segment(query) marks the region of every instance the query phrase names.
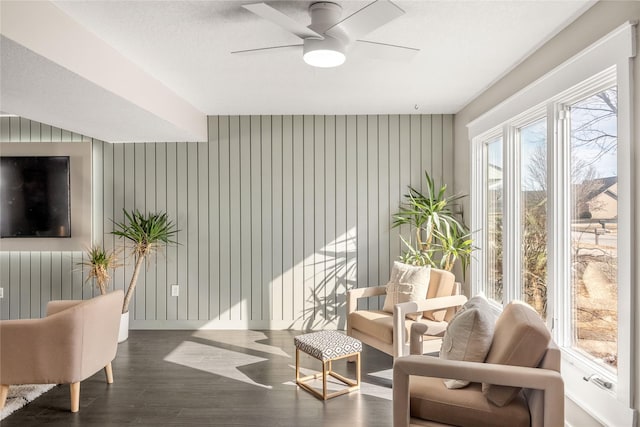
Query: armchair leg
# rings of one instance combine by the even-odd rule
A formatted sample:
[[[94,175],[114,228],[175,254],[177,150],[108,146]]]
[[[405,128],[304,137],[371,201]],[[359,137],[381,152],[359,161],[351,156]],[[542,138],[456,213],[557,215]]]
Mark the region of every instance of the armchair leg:
[[[80,382],[77,382],[70,384],[71,406],[71,412],[75,413],[79,411],[80,386]]]
[[[112,384],[113,382],[113,375],[112,366],[111,362],[107,364],[104,369],[106,377],[106,380],[108,384]]]
[[[0,384],[0,409],[3,409],[5,405],[7,396],[8,395],[9,385],[2,384],[1,386]]]

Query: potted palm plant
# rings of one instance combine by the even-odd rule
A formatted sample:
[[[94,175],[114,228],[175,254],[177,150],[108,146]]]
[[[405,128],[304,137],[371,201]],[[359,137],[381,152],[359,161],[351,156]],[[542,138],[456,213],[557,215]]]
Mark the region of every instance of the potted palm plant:
[[[80,263],[79,264],[87,269],[87,277],[84,283],[87,283],[93,279],[95,279],[96,285],[102,295],[106,294],[106,290],[110,279],[110,270],[120,267],[122,265],[118,261],[118,255],[116,251],[105,250],[101,245],[95,245],[87,250],[87,260]]]
[[[178,244],[173,238],[178,231],[174,223],[169,219],[166,212],[141,214],[137,209],[129,212],[123,208],[125,220],[121,222],[114,222],[115,229],[111,233],[124,239],[129,247],[135,262],[133,273],[123,301],[122,315],[119,342],[126,340],[128,336],[129,310],[129,305],[135,290],[140,270],[145,260],[148,260],[148,256],[157,252],[169,244]]]
[[[409,191],[404,196],[404,201],[401,205],[399,212],[394,215],[392,227],[396,228],[406,224],[410,226],[412,231],[412,237],[407,240],[401,237],[406,248],[400,258],[403,262],[408,264],[429,266],[443,269],[450,271],[458,259],[462,262],[463,274],[469,265],[472,253],[476,249],[473,245],[470,231],[458,214],[454,210],[455,202],[466,196],[461,194],[446,196],[446,184],[437,188],[429,174],[425,171],[426,186],[423,192],[411,186],[408,187]]]

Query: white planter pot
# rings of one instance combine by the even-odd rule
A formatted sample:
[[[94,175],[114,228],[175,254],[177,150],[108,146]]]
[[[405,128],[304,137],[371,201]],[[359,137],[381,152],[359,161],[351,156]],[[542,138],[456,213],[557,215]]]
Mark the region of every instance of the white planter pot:
[[[121,314],[120,326],[119,330],[118,339],[118,343],[124,342],[124,341],[128,339],[129,325],[129,312],[126,312]]]

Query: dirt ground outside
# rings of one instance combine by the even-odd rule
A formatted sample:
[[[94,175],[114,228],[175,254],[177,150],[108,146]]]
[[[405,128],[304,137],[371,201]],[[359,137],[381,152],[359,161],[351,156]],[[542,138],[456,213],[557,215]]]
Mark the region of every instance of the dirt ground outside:
[[[617,274],[618,269],[617,254],[617,224],[607,224],[605,229],[598,223],[583,224],[577,224],[572,228],[573,248],[573,317],[576,324],[576,347],[602,361],[604,365],[614,369],[617,367],[617,295],[618,291]]]

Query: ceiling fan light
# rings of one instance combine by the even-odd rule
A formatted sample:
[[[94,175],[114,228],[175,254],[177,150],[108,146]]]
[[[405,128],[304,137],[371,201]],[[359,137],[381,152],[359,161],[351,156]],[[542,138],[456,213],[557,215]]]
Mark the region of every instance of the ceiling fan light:
[[[318,49],[318,50],[309,51],[303,55],[304,61],[308,64],[315,67],[325,68],[329,68],[338,66],[344,63],[346,58],[342,52],[331,50]]]
[[[344,63],[346,59],[344,43],[337,39],[327,37],[324,39],[304,39],[303,58],[306,63],[314,67],[327,68],[339,66]]]

